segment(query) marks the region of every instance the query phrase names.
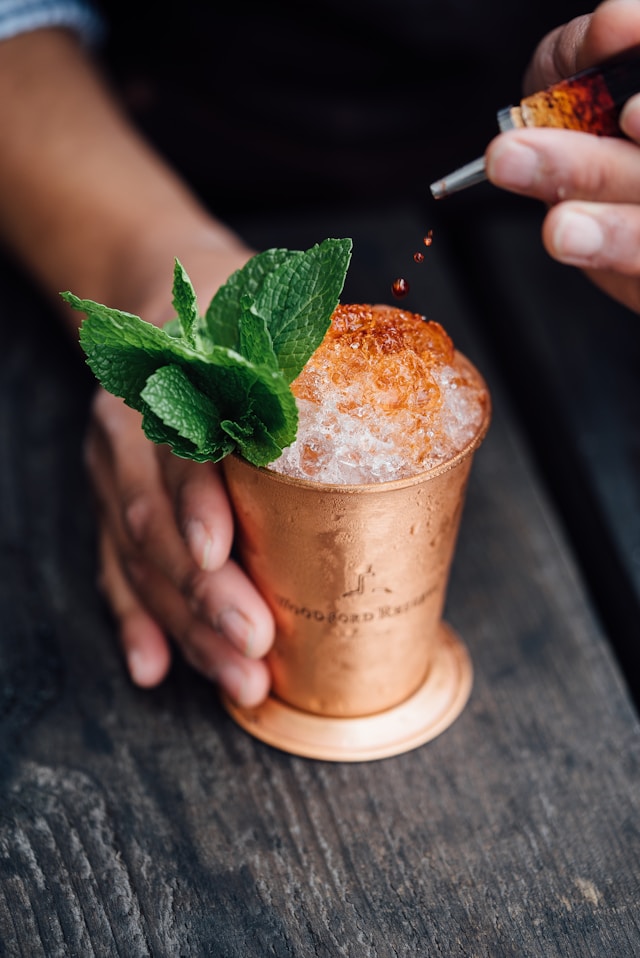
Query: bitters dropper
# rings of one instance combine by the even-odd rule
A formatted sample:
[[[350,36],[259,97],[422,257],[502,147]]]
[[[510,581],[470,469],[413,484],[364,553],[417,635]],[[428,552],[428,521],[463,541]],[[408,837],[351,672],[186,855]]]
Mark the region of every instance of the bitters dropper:
[[[497,112],[497,121],[500,132],[521,128],[539,127],[573,129],[601,136],[624,137],[618,122],[621,109],[630,96],[640,91],[640,47],[634,47],[600,65],[586,69],[520,101],[518,105],[505,107]],[[485,158],[480,157],[430,185],[433,198],[439,199],[486,180]]]

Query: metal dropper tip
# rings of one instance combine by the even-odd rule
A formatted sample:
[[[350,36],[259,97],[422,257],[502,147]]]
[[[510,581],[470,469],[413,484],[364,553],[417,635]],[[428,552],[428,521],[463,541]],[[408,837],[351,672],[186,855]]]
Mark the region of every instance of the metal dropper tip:
[[[432,194],[435,199],[439,199],[452,194],[482,181],[486,180],[485,160],[483,156],[464,166],[443,178],[431,184],[430,189]]]

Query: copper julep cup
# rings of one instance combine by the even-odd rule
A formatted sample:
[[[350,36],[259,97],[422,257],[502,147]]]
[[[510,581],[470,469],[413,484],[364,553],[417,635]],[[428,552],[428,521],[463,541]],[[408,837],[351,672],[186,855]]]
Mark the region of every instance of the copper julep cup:
[[[271,607],[276,621],[276,640],[267,660],[272,673],[272,692],[266,702],[254,709],[242,709],[224,697],[225,708],[247,732],[275,747],[305,757],[337,761],[364,761],[400,754],[433,739],[456,719],[466,704],[471,689],[472,666],[464,644],[441,618],[473,454],[487,433],[491,413],[488,399],[484,417],[472,441],[450,460],[426,472],[401,480],[363,485],[336,485],[291,478],[250,464],[234,454],[224,459],[224,472],[236,519],[237,546],[243,566]]]

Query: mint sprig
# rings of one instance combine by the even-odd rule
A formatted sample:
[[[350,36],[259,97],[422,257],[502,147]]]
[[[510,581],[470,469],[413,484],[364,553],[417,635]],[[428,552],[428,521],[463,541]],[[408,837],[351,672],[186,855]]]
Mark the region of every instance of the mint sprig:
[[[177,317],[160,329],[137,316],[64,292],[61,298],[87,315],[80,328],[80,340],[88,364],[103,387],[142,413],[144,433],[154,442],[169,444],[176,455],[198,461],[218,461],[234,449],[255,465],[265,466],[295,440],[298,419],[296,403],[289,387],[324,337],[343,288],[353,246],[350,239],[328,239],[304,252],[272,248],[254,256],[217,291],[204,315],[200,315],[194,288],[180,261],[174,260],[173,304]]]

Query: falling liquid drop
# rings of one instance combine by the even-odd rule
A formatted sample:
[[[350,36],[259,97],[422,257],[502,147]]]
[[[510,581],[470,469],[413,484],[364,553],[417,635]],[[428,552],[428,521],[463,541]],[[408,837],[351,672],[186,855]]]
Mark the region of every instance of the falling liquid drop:
[[[429,247],[432,244],[433,240],[433,231],[434,230],[430,229],[425,237],[423,241],[425,246]]]
[[[403,278],[397,278],[393,283],[391,288],[393,295],[397,298],[401,298],[407,295],[409,291],[409,285],[407,281]]]
[[[417,263],[421,263],[423,262],[425,258],[423,253],[418,251],[414,253],[414,261]]]

